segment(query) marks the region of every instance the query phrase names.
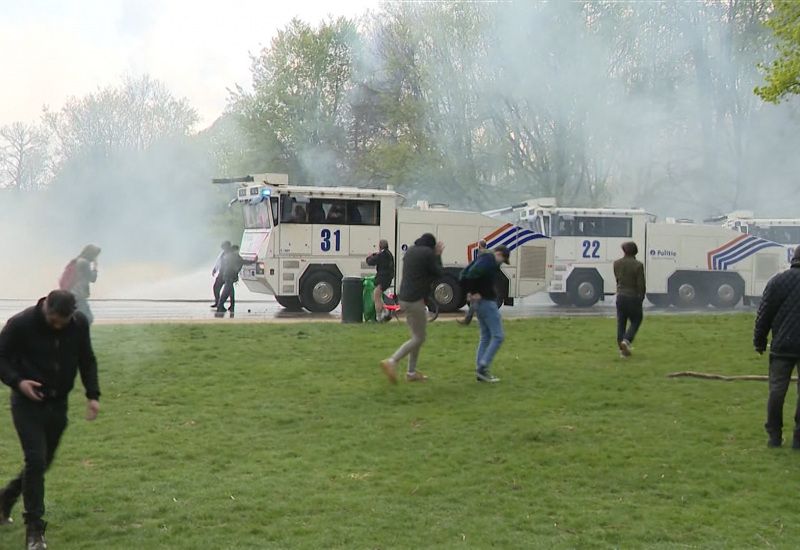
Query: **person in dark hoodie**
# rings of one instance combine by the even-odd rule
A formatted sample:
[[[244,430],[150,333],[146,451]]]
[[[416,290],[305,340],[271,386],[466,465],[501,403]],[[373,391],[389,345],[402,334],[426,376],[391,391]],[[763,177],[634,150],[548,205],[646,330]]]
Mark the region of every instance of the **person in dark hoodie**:
[[[502,321],[497,300],[495,283],[502,263],[509,263],[510,250],[504,245],[498,245],[491,254],[485,253],[478,256],[464,271],[461,276],[463,288],[467,293],[467,299],[473,306],[478,318],[480,329],[480,337],[476,357],[476,381],[481,382],[493,383],[500,382],[498,378],[490,372],[491,364],[495,356],[505,339]]]
[[[396,364],[408,355],[408,368],[406,380],[410,382],[427,380],[427,377],[416,369],[420,350],[426,338],[427,314],[425,300],[430,294],[434,281],[443,275],[441,256],[444,246],[441,242],[437,242],[433,234],[425,233],[406,251],[403,260],[402,277],[398,299],[411,332],[411,338],[407,341],[390,357],[381,361],[380,366],[387,378],[393,383],[397,382]]]
[[[74,283],[69,290],[76,296],[78,311],[82,312],[86,317],[90,325],[94,319],[93,314],[89,306],[90,284],[96,282],[98,273],[97,266],[98,268],[97,258],[101,250],[99,246],[92,244],[85,246],[75,261]]]
[[[769,357],[769,392],[765,428],[768,434],[768,447],[778,447],[782,446],[783,407],[793,371],[800,362],[800,246],[794,252],[790,268],[774,276],[767,284],[762,295],[755,321],[753,342],[756,353],[762,354],[766,351],[768,335],[772,332],[772,338]],[[798,402],[795,412],[792,448],[800,451],[800,383],[798,389]]]
[[[76,376],[79,372],[87,400],[86,420],[94,420],[98,415],[100,394],[96,359],[92,349],[88,318],[78,310],[76,296],[67,290],[54,290],[36,304],[10,318],[0,333],[0,380],[12,389],[10,398],[12,418],[24,453],[24,470],[0,491],[0,524],[11,523],[11,511],[19,497],[23,496],[27,550],[46,550],[45,537],[44,475],[52,462],[62,434],[67,425],[68,396],[73,387]]]

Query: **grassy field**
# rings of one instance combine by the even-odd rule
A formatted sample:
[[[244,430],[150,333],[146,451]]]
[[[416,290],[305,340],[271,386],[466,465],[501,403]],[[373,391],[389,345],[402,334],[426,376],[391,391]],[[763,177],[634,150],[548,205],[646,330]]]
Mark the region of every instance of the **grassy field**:
[[[507,340],[492,369],[503,381],[496,385],[476,384],[472,371],[478,329],[444,321],[431,324],[419,368],[432,378],[425,383],[389,385],[377,365],[407,337],[406,325],[273,324],[100,325],[93,330],[103,392],[101,416],[95,423],[84,422],[82,391],[73,393],[71,423],[47,480],[48,538],[53,550],[80,549],[516,549],[724,549],[800,547],[800,526],[796,520],[800,455],[789,448],[767,449],[764,430],[767,384],[667,378],[669,372],[690,370],[731,375],[766,373],[767,363],[751,350],[752,315],[647,318],[631,359],[621,361],[614,345],[614,319],[543,319],[506,322]],[[4,396],[0,438],[0,475],[11,478],[22,462]],[[14,526],[0,529],[0,548],[23,548],[20,505]],[[790,426],[795,398],[792,390],[785,415]]]

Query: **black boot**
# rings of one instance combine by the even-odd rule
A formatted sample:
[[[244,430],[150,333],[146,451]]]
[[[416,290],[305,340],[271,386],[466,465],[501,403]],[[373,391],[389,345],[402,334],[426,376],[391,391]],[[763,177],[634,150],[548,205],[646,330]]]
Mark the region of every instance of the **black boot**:
[[[7,496],[6,489],[0,489],[0,528],[4,525],[12,524],[13,520],[10,515],[14,502],[10,501]]]
[[[40,520],[40,521],[30,523],[26,525],[26,538],[27,550],[47,550],[47,546],[45,541],[44,534],[46,526],[45,522]]]

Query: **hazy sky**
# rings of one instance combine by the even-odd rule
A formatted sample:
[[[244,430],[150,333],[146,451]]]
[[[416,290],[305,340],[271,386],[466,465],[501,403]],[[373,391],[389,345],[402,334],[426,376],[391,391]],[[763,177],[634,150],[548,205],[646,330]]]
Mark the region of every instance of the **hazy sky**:
[[[16,121],[31,122],[38,118],[44,104],[57,111],[69,96],[81,96],[118,81],[123,74],[140,75],[144,73],[164,82],[177,97],[187,97],[202,116],[201,126],[207,126],[220,114],[225,105],[228,88],[237,83],[249,85],[249,52],[258,52],[293,17],[315,24],[329,15],[357,16],[379,6],[378,0],[36,0],[0,0],[0,125]]]

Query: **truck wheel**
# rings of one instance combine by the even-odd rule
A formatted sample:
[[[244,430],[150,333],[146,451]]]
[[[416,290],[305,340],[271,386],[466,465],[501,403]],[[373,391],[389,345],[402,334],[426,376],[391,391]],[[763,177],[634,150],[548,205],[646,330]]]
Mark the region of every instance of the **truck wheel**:
[[[580,273],[569,278],[567,287],[570,298],[573,304],[579,307],[591,307],[599,301],[602,291],[602,281],[595,275],[588,273]]]
[[[303,285],[301,292],[301,297],[302,305],[311,312],[324,313],[330,312],[339,304],[341,297],[341,281],[334,275],[326,271],[318,271],[308,276]]]
[[[457,279],[453,275],[445,274],[439,280],[434,283],[433,290],[433,296],[438,304],[440,313],[448,313],[457,311],[464,298],[462,291]]]
[[[663,308],[668,307],[671,303],[670,296],[667,294],[646,294],[647,300],[656,307]]]
[[[297,296],[275,296],[275,298],[279,305],[280,305],[289,311],[301,311],[303,308],[300,298]]]
[[[561,306],[566,306],[571,305],[571,301],[570,296],[566,293],[549,293],[549,297],[554,304]]]
[[[714,284],[714,289],[710,297],[710,301],[713,306],[720,309],[729,309],[734,307],[738,304],[742,297],[742,293],[738,287],[738,286],[728,281],[719,281]]]
[[[673,305],[679,308],[697,308],[707,306],[707,301],[701,295],[702,290],[696,281],[685,279],[678,279],[670,290],[670,299]]]

